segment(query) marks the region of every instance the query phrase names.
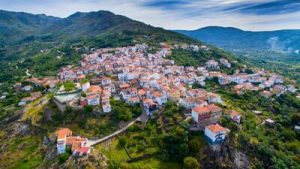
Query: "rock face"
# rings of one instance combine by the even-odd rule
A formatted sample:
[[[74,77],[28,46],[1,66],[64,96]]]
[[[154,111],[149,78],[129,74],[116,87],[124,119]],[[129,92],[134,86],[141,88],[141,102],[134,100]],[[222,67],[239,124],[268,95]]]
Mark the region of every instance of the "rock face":
[[[44,111],[44,118],[45,122],[48,122],[52,120],[52,113],[50,109],[49,108],[45,108]]]
[[[78,158],[74,157],[70,157],[60,168],[65,169],[69,168],[73,168],[82,169],[89,168],[94,169],[92,168],[99,169],[108,169],[108,164],[105,162],[107,161],[106,157],[102,154],[95,150],[88,156]]]
[[[39,168],[43,169],[41,168],[54,169],[88,169],[108,169],[107,159],[104,155],[100,153],[96,150],[93,150],[89,156],[80,157],[76,157],[70,156],[69,159],[62,164],[57,163],[59,162],[49,163],[48,166],[43,166]]]
[[[242,169],[248,169],[250,168],[250,164],[248,159],[246,155],[241,152],[237,151],[236,150],[236,149],[232,147],[230,143],[226,142],[221,145],[217,146],[210,146],[204,149],[201,154],[200,157],[201,157],[200,162],[202,166],[202,168],[223,168]]]
[[[49,138],[47,137],[49,136],[44,136],[43,141],[43,145],[48,145],[50,142]]]
[[[246,169],[250,168],[250,163],[247,156],[241,152],[236,152],[238,153],[235,153],[234,163],[233,168],[236,169],[242,169],[246,168],[244,169],[248,168]]]

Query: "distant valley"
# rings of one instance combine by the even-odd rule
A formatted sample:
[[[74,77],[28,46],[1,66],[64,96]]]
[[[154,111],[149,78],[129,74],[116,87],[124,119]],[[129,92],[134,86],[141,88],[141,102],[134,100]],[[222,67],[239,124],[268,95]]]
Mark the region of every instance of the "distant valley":
[[[182,30],[175,31],[184,34],[193,38],[197,39],[224,49],[234,53],[242,58],[246,59],[254,65],[263,67],[267,67],[273,71],[277,71],[280,73],[293,72],[290,76],[296,79],[300,75],[296,73],[299,72],[300,56],[300,30],[289,30],[267,31],[260,31],[256,32],[252,31],[246,31],[239,29],[231,27],[222,27],[212,26],[210,27],[206,27],[199,29],[190,31]],[[289,70],[286,68],[289,67]]]

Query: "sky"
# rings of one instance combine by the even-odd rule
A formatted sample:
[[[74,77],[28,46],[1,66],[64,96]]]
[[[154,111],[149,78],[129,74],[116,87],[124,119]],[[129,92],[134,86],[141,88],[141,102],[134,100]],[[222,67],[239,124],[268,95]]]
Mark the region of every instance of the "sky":
[[[66,17],[78,11],[83,12],[106,10],[119,14],[124,15],[128,17],[151,25],[168,29],[181,29],[192,30],[207,26],[218,26],[235,27],[247,30],[268,30],[291,29],[300,29],[300,0],[0,0],[0,10],[19,11],[37,14],[43,14],[61,17]]]

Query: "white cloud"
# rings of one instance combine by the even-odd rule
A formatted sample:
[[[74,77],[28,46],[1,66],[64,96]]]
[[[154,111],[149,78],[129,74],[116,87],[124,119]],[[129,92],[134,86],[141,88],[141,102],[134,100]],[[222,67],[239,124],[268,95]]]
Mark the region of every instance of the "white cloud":
[[[215,25],[236,27],[248,30],[258,30],[291,29],[300,28],[300,23],[298,19],[300,16],[300,12],[291,13],[287,14],[267,15],[243,14],[233,11],[227,11],[221,10],[227,7],[229,7],[233,4],[239,4],[261,2],[261,0],[247,1],[249,0],[225,0],[190,1],[185,5],[180,5],[177,10],[149,7],[142,5],[148,0],[129,0],[125,2],[122,0],[42,0],[29,0],[25,1],[17,0],[0,0],[0,8],[6,10],[30,12],[31,13],[43,13],[55,16],[66,17],[73,13],[80,11],[85,12],[103,10],[108,10],[146,23],[155,26],[163,27],[167,29],[196,29],[201,27]],[[264,0],[269,2],[270,0]]]

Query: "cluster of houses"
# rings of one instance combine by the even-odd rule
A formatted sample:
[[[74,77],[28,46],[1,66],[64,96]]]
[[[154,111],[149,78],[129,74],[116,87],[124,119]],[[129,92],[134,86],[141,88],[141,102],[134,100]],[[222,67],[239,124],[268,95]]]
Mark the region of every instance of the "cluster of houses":
[[[111,111],[111,107],[110,102],[111,92],[114,92],[115,90],[115,86],[111,83],[111,79],[109,78],[103,77],[101,80],[101,82],[102,86],[98,85],[91,85],[89,81],[81,82],[82,91],[85,93],[85,97],[81,97],[79,101],[79,105],[81,106],[85,106],[89,105],[94,106],[101,105],[104,113],[107,113]]]
[[[73,156],[80,156],[89,155],[91,151],[91,149],[87,144],[87,138],[85,138],[78,136],[73,136],[71,130],[67,128],[62,128],[56,132],[57,138],[57,153],[59,154],[66,153],[68,147],[70,148]]]
[[[58,79],[55,77],[45,77],[40,79],[40,78],[31,77],[31,78],[25,80],[25,81],[33,83],[36,86],[41,86],[45,88],[51,89],[55,87],[56,87],[56,86],[58,83]]]
[[[219,69],[232,67],[231,63],[226,59],[222,58],[217,61],[212,59],[207,61],[203,67],[197,67],[189,66],[187,67],[175,65],[173,60],[167,59],[172,53],[172,49],[178,48],[196,51],[201,50],[210,50],[205,46],[190,45],[186,44],[180,45],[169,45],[165,43],[160,43],[161,47],[157,52],[153,53],[148,52],[149,47],[145,44],[137,44],[133,46],[114,48],[105,48],[94,50],[93,53],[83,55],[79,66],[69,66],[62,68],[57,77],[62,81],[72,81],[80,85],[81,94],[68,101],[71,106],[74,105],[83,107],[89,105],[96,106],[101,105],[103,112],[111,112],[111,107],[109,101],[110,97],[120,98],[129,104],[141,104],[147,115],[151,116],[153,112],[165,104],[167,100],[171,100],[191,111],[194,126],[204,131],[209,130],[212,132],[224,133],[222,127],[217,124],[222,113],[222,109],[218,105],[224,104],[220,96],[216,93],[208,92],[203,89],[192,89],[192,84],[197,84],[201,86],[205,86],[205,79],[217,78],[220,85],[226,85],[231,83],[235,83],[234,89],[237,93],[241,93],[246,90],[262,90],[262,94],[269,95],[268,92],[281,90],[280,86],[283,86],[284,79],[280,76],[273,74],[267,74],[262,71],[253,74],[239,73],[228,75],[221,73]],[[240,114],[234,111],[229,113],[233,121],[240,123]],[[284,86],[283,90],[293,92],[292,86]],[[91,77],[87,81],[87,76]]]
[[[18,106],[23,106],[41,97],[42,95],[42,93],[40,92],[33,92],[29,94],[31,95],[30,96],[22,98],[18,104]]]
[[[175,65],[173,60],[166,59],[171,53],[171,48],[177,48],[197,50],[209,50],[208,48],[191,45],[173,46],[162,43],[161,49],[154,53],[147,53],[148,46],[145,44],[138,44],[134,46],[115,48],[96,49],[93,53],[83,55],[79,66],[68,66],[64,68],[59,72],[58,76],[61,81],[71,81],[80,83],[81,89],[85,94],[71,101],[73,104],[75,102],[81,106],[92,105],[102,105],[103,112],[110,112],[111,108],[109,104],[109,97],[116,97],[120,98],[129,104],[141,104],[147,115],[151,116],[153,112],[165,104],[167,100],[171,100],[191,111],[194,126],[204,130],[206,126],[216,125],[222,113],[222,109],[216,104],[224,104],[220,96],[216,93],[208,92],[203,89],[191,89],[194,83],[205,86],[206,72],[209,76],[209,69],[219,69],[218,62],[211,60],[206,63],[206,67],[187,67]],[[231,67],[231,64],[223,58],[219,60],[224,67]],[[95,76],[86,81],[86,75],[93,75]]]
[[[30,96],[29,96],[22,98],[18,104],[18,106],[23,106],[41,97],[43,93],[39,92],[33,92],[36,86],[37,87],[43,87],[47,89],[52,89],[56,87],[58,83],[59,80],[55,77],[45,77],[41,79],[36,78],[32,77],[33,78],[26,79],[25,82],[29,83],[26,85],[21,85],[23,84],[19,82],[15,83],[14,88],[18,91],[30,93]]]
[[[85,97],[80,97],[79,102],[81,106],[90,105],[102,105],[103,112],[108,112],[112,110],[109,104],[109,97],[114,96],[122,99],[129,104],[134,104],[141,103],[148,115],[166,103],[168,99],[172,100],[189,109],[199,105],[206,105],[209,103],[222,103],[220,96],[214,93],[207,92],[204,90],[190,89],[195,82],[201,85],[205,85],[205,77],[199,74],[199,70],[204,71],[205,67],[200,68],[177,66],[173,61],[165,58],[171,54],[171,48],[184,48],[195,50],[205,48],[194,45],[189,45],[173,46],[162,43],[161,49],[154,53],[147,53],[148,46],[145,44],[138,44],[134,46],[115,48],[107,48],[95,50],[93,53],[83,55],[79,66],[69,66],[62,69],[58,75],[59,79],[63,81],[72,81],[81,83],[82,91],[86,93]],[[85,77],[92,74],[96,76],[83,83],[81,81],[87,78]],[[96,91],[91,90],[91,88],[96,89]]]
[[[292,85],[284,85],[284,78],[281,76],[274,74],[270,74],[263,71],[259,71],[256,73],[251,74],[243,73],[238,73],[231,75],[224,74],[220,72],[216,71],[214,72],[210,72],[209,74],[209,78],[217,78],[220,85],[226,85],[234,83],[235,85],[233,89],[237,94],[242,94],[246,91],[260,91],[263,96],[269,97],[273,95],[280,95],[286,92],[294,93],[296,92],[296,88]]]

